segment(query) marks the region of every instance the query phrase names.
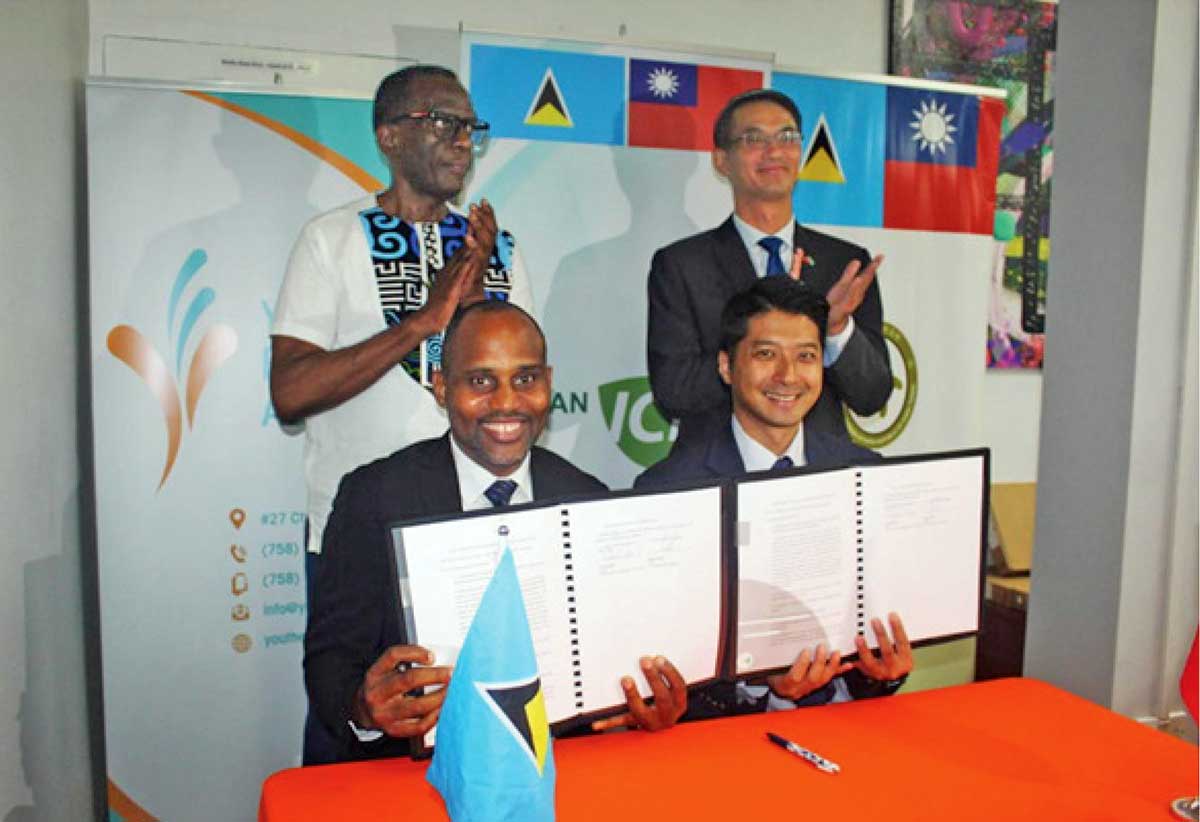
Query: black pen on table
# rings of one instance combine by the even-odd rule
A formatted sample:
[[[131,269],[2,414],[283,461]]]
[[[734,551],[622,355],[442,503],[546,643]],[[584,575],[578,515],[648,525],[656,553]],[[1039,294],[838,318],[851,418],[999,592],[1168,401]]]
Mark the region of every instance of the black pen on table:
[[[767,731],[767,736],[770,741],[807,761],[820,770],[827,773],[836,774],[840,772],[839,765],[785,738]]]

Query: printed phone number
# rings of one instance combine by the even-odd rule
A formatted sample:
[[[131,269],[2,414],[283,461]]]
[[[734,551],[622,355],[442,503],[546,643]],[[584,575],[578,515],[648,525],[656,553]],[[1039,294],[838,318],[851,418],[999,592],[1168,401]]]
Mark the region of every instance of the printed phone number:
[[[263,544],[262,549],[263,558],[282,557],[291,557],[298,556],[300,552],[299,544],[295,542],[273,542]]]

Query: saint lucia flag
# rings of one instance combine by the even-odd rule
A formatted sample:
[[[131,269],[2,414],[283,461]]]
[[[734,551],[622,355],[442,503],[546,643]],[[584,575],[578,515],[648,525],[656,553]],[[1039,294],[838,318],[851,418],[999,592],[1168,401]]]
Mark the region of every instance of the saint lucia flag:
[[[511,551],[506,549],[482,598],[459,655],[437,727],[436,748],[426,779],[443,795],[452,822],[553,822],[555,773],[547,717],[526,614]]]

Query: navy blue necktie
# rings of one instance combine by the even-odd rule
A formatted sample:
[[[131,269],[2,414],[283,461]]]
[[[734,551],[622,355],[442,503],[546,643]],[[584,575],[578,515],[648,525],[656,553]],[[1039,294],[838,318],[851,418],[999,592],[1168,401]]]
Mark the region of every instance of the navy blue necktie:
[[[788,469],[794,467],[794,461],[788,456],[783,456],[777,459],[770,470],[773,471]]]
[[[780,253],[783,243],[781,238],[774,236],[765,236],[758,241],[758,245],[765,249],[768,253],[767,267],[765,273],[766,277],[784,275],[788,273],[785,267]]]
[[[484,496],[491,502],[494,507],[503,507],[508,505],[518,485],[514,480],[503,479],[494,481],[484,492]]]

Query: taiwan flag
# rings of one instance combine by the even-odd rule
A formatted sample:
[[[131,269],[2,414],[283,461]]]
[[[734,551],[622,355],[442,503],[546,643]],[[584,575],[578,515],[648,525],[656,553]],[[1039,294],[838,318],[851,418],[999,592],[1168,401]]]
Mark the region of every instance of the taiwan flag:
[[[629,67],[628,146],[707,151],[713,149],[712,132],[716,118],[725,103],[736,94],[763,87],[763,73],[759,71],[660,61],[630,59]]]
[[[887,94],[887,124],[884,191],[884,226],[889,228],[984,234],[993,234],[996,183],[999,155],[1000,126],[1004,111],[1002,100],[962,94],[904,87],[889,87]]]

